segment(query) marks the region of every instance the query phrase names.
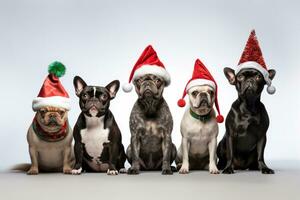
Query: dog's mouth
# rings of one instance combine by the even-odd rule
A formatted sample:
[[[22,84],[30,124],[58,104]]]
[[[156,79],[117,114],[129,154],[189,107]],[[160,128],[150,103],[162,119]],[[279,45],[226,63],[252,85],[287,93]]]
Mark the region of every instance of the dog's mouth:
[[[201,100],[197,108],[210,108],[211,107],[209,103],[208,104],[208,100],[204,99],[202,100]]]
[[[255,94],[255,88],[252,86],[248,86],[244,89],[243,93],[247,95],[251,95]]]
[[[145,97],[149,97],[153,96],[153,92],[149,89],[146,89],[143,93],[144,98]]]
[[[95,106],[91,106],[89,109],[89,111],[90,115],[94,116],[98,116],[97,115],[99,111],[97,107]]]
[[[91,106],[89,109],[90,112],[98,112],[98,110],[96,106]]]
[[[55,121],[50,121],[48,124],[48,126],[53,127],[59,126],[59,124]]]

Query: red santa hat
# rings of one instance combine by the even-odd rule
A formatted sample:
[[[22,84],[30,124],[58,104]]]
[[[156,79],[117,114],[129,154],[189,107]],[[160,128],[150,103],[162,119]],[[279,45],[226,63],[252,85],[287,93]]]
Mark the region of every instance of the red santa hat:
[[[36,111],[43,107],[50,106],[58,107],[63,108],[67,110],[70,110],[70,99],[68,94],[62,85],[58,77],[62,77],[65,73],[65,66],[61,63],[56,61],[52,63],[49,66],[48,70],[49,74],[46,78],[43,84],[37,97],[33,99],[32,106],[33,110]]]
[[[267,85],[267,92],[270,94],[274,94],[276,90],[276,88],[272,85],[272,81],[269,76],[269,73],[264,60],[256,35],[255,30],[252,30],[246,45],[235,72],[237,74],[243,69],[250,68],[258,70],[262,74]]]
[[[217,110],[218,114],[216,118],[216,119],[218,123],[222,123],[224,121],[224,117],[220,114],[220,111],[218,101],[218,89],[217,84],[213,77],[208,70],[204,65],[198,58],[195,62],[193,74],[191,79],[187,83],[181,99],[179,99],[177,104],[178,104],[179,107],[183,107],[187,104],[186,103],[184,99],[186,95],[189,90],[190,89],[195,86],[207,85],[212,87],[215,91],[215,106]]]
[[[147,74],[151,74],[162,77],[165,81],[167,87],[170,83],[171,79],[169,74],[165,68],[163,64],[158,57],[157,54],[151,45],[150,45],[145,48],[145,49],[134,66],[131,72],[128,83],[124,84],[122,88],[124,92],[130,92],[132,89],[132,85],[130,84],[132,81],[137,79]]]

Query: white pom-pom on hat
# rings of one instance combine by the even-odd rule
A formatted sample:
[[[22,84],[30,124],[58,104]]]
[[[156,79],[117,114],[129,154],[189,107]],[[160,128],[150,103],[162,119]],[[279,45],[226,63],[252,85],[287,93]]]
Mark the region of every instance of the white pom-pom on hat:
[[[267,90],[268,94],[272,94],[271,95],[275,93],[276,92],[276,88],[272,85],[269,85],[267,88]]]
[[[132,84],[128,83],[126,83],[122,85],[122,87],[123,91],[127,93],[131,92],[133,88]]]

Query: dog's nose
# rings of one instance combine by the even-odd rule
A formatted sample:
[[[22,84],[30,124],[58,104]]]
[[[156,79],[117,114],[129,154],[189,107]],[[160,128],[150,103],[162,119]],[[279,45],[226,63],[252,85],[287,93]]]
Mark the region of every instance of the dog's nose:
[[[202,92],[201,94],[200,92],[200,98],[207,98],[207,94]]]
[[[255,82],[253,79],[249,79],[247,82],[247,84],[249,87],[253,87],[253,86]]]

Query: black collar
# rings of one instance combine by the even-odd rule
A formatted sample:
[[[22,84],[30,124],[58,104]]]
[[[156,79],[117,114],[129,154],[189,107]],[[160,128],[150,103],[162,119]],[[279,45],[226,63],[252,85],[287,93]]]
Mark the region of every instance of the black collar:
[[[210,120],[211,118],[211,112],[207,113],[209,114],[203,115],[199,115],[193,111],[192,110],[190,107],[190,113],[192,117],[196,119],[201,121],[202,122],[206,122]]]

